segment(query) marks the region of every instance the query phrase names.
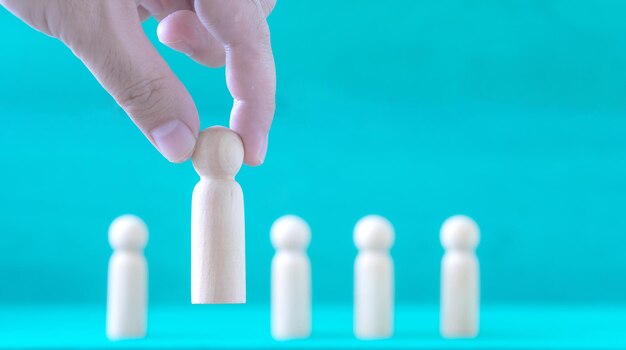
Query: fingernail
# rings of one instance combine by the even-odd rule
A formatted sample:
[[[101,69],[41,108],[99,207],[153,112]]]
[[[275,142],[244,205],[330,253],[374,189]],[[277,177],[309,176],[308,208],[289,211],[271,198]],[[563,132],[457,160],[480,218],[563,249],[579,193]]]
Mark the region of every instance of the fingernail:
[[[257,156],[257,158],[259,162],[259,164],[262,164],[264,161],[266,156],[268,145],[268,137],[266,136],[263,140],[260,146]]]
[[[183,53],[189,56],[193,56],[194,55],[194,51],[192,47],[190,45],[183,41],[178,41],[174,42],[171,42],[163,43],[173,49]]]
[[[166,158],[171,162],[181,162],[189,158],[192,154],[195,146],[196,138],[187,125],[179,120],[172,120],[152,130],[150,133],[158,149],[162,154]]]

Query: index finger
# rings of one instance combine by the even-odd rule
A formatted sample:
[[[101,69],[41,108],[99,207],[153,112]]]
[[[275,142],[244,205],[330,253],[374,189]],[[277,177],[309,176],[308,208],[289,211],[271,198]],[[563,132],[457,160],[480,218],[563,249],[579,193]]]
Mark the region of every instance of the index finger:
[[[210,33],[224,44],[227,86],[234,100],[230,121],[231,128],[240,134],[243,140],[245,152],[244,162],[253,166],[263,163],[267,149],[268,135],[275,111],[276,74],[268,24],[265,18],[273,6],[273,1],[196,0],[195,9],[202,23]]]

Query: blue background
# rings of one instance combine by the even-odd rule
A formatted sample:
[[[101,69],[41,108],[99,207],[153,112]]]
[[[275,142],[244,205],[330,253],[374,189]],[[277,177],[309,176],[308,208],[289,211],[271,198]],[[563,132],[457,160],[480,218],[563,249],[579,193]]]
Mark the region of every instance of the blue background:
[[[248,300],[265,304],[269,297],[269,269],[273,250],[269,242],[269,227],[278,216],[289,213],[301,215],[312,227],[313,240],[309,250],[312,262],[314,302],[347,303],[352,301],[353,226],[361,216],[375,212],[390,218],[398,234],[392,253],[396,263],[398,301],[435,303],[438,299],[440,249],[438,230],[445,217],[462,212],[473,216],[482,228],[482,241],[478,251],[482,270],[482,295],[484,302],[614,302],[626,300],[626,223],[624,219],[626,191],[626,5],[620,1],[354,1],[279,1],[270,21],[278,76],[277,111],[266,164],[258,168],[244,167],[238,176],[246,200]],[[3,36],[0,54],[0,303],[105,303],[107,266],[111,251],[107,239],[108,224],[118,215],[131,212],[144,218],[151,230],[148,250],[151,303],[189,303],[190,194],[198,178],[190,163],[174,166],[163,159],[73,55],[59,42],[34,31],[1,9]],[[155,37],[156,22],[145,23],[146,32],[194,96],[204,126],[226,124],[231,102],[221,70],[206,69],[159,44]]]

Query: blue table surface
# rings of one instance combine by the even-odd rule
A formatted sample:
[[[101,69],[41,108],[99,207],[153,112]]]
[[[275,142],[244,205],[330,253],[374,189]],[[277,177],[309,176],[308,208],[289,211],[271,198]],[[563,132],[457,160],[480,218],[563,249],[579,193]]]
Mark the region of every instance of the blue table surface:
[[[438,332],[438,309],[436,305],[397,305],[395,319],[395,335],[388,340],[364,341],[355,339],[352,332],[352,308],[348,305],[315,306],[313,312],[313,333],[310,339],[278,342],[272,339],[269,332],[269,307],[261,305],[222,305],[150,306],[148,318],[148,336],[144,339],[111,342],[105,336],[105,305],[12,306],[0,306],[0,348],[29,349],[57,348],[71,349],[118,348],[184,349],[219,349],[276,348],[313,349],[344,348],[497,349],[518,349],[531,348],[554,349],[626,349],[626,305],[588,305],[584,306],[550,305],[489,305],[481,307],[481,333],[476,339],[456,340],[441,339]]]

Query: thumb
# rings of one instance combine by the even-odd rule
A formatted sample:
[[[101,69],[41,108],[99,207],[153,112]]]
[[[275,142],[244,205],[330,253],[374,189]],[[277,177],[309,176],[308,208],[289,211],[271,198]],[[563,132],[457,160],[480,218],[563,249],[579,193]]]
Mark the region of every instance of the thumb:
[[[200,126],[197,110],[189,93],[146,37],[142,29],[136,8],[131,1],[97,2],[106,4],[108,12],[98,18],[95,23],[91,22],[86,30],[73,28],[72,32],[58,33],[60,37],[84,63],[100,83],[112,96],[155,147],[171,162],[182,162],[189,158],[193,152]]]

